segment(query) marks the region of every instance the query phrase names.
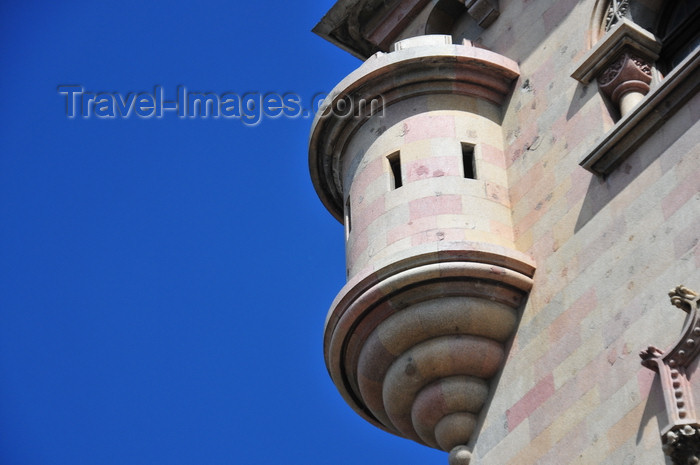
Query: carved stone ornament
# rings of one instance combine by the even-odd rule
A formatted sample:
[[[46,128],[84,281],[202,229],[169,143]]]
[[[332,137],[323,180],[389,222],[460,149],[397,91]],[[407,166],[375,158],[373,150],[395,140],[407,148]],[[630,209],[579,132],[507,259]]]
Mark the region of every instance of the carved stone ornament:
[[[664,444],[663,449],[666,454],[672,458],[674,464],[692,465],[696,465],[700,463],[700,428],[689,425],[685,425],[684,427],[677,430],[667,432],[663,437]]]
[[[676,112],[683,108],[696,95],[700,81],[700,48],[697,49],[672,70],[657,84],[652,84],[652,88],[642,101],[632,107],[582,158],[579,163],[582,167],[599,176],[606,176],[615,170],[649,138],[654,136]],[[627,24],[627,20],[623,18],[623,22],[610,33],[612,41],[602,43],[610,48],[593,49],[584,59],[583,63],[576,71],[573,76],[585,85],[597,77],[604,68],[598,65],[605,62],[598,60],[608,52],[621,47],[620,42],[613,37],[616,33],[625,32],[621,28],[632,30],[635,26]],[[651,51],[657,50],[661,45],[649,34],[647,44],[652,47]],[[641,34],[633,34],[639,37],[643,37],[644,32],[637,28]],[[631,36],[626,42],[634,43]],[[690,119],[689,126],[695,120]]]
[[[637,62],[641,63],[642,73],[646,75],[651,71],[651,63],[655,62],[661,49],[661,43],[654,35],[640,26],[623,17],[604,37],[599,40],[583,59],[572,74],[572,77],[586,85],[598,77],[612,73],[609,69],[618,67],[621,71],[622,67],[620,61],[626,56],[634,57]]]
[[[647,61],[637,55],[628,52],[624,52],[607,68],[598,76],[597,80],[601,89],[615,104],[619,104],[620,99],[625,93],[634,91],[646,95],[650,89],[650,84],[652,79],[651,64]]]
[[[651,88],[653,63],[657,60],[661,49],[661,43],[653,34],[626,18],[620,16],[615,25],[594,46],[587,54],[572,75],[576,79],[584,85],[596,80],[604,94],[619,108],[621,117],[627,115],[649,92]],[[618,2],[614,2],[618,9],[623,7]]]
[[[695,400],[690,380],[697,381],[692,375],[699,373],[697,360],[700,353],[700,317],[698,313],[698,305],[700,298],[697,293],[683,286],[678,286],[669,293],[672,304],[688,313],[681,336],[670,349],[663,351],[653,346],[640,353],[642,365],[659,373],[669,423],[661,431],[664,452],[671,457],[675,465],[700,465],[700,426],[694,404]]]
[[[619,22],[628,14],[629,10],[629,0],[611,0],[607,9],[604,20],[604,27],[605,31],[609,31],[611,28],[613,26]]]

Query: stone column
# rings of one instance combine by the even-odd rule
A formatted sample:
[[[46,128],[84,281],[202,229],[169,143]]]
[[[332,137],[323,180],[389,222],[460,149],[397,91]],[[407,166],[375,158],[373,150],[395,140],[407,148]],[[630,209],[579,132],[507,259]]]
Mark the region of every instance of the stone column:
[[[621,116],[628,114],[643,98],[649,92],[652,79],[652,65],[649,61],[630,51],[625,49],[597,78],[598,85],[606,96],[619,108]]]
[[[650,90],[652,82],[652,70],[661,47],[660,42],[649,32],[627,19],[622,19],[592,48],[571,76],[587,85],[595,79],[604,95],[618,108],[621,117],[628,115]]]

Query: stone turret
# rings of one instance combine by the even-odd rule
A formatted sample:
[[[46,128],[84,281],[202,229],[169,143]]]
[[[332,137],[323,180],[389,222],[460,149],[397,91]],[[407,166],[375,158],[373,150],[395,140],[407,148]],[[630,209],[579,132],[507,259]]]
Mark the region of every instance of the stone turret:
[[[316,116],[311,133],[309,163],[314,186],[327,209],[346,226],[347,283],[332,304],[325,326],[324,351],[329,374],[347,403],[365,419],[386,431],[450,453],[450,463],[469,463],[469,449],[481,411],[486,407],[494,378],[505,362],[506,347],[517,326],[519,307],[533,284],[534,262],[514,248],[500,112],[520,71],[514,61],[469,43],[453,44],[450,36],[436,35],[400,40],[391,53],[377,53],[335,87]]]

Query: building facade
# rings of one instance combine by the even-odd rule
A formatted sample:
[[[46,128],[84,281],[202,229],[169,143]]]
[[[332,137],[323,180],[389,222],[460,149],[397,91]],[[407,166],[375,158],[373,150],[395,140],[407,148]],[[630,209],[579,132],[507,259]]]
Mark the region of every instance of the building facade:
[[[325,327],[324,352],[329,373],[345,401],[368,422],[390,433],[448,452],[450,464],[700,464],[700,320],[696,290],[700,290],[700,107],[699,86],[700,2],[647,0],[522,1],[492,0],[339,0],[313,31],[366,61],[333,89],[312,124],[309,153],[310,174],[322,203],[345,226],[347,283],[331,306]]]

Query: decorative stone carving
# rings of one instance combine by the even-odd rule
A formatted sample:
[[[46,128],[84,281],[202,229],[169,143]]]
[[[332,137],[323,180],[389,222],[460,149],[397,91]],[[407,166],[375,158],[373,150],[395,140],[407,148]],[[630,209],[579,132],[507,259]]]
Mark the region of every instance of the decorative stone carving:
[[[607,9],[606,14],[604,20],[604,25],[605,31],[609,31],[614,25],[621,21],[623,17],[627,15],[629,11],[629,0],[611,0]]]
[[[610,173],[638,148],[645,140],[653,135],[657,129],[664,125],[677,110],[683,107],[697,92],[700,87],[700,48],[694,54],[687,58],[672,70],[659,84],[654,86],[644,99],[643,103],[637,106],[621,119],[580,161],[581,166],[599,176],[604,176]]]
[[[615,104],[621,106],[621,113],[625,114],[630,110],[625,107],[633,107],[645,95],[649,92],[652,79],[651,64],[644,59],[634,54],[628,52],[624,52],[601,74],[598,76],[597,80],[600,88],[607,97]],[[632,98],[634,98],[633,102],[628,101]]]
[[[684,427],[676,431],[669,431],[663,436],[664,444],[663,449],[666,454],[672,458],[674,464],[691,465],[696,465],[700,463],[700,429],[686,424]]]
[[[672,304],[688,313],[681,336],[676,344],[664,352],[652,345],[640,354],[642,365],[659,373],[668,419],[668,423],[662,429],[661,434],[664,446],[664,452],[672,458],[674,464],[681,465],[700,464],[700,432],[693,391],[690,380],[695,379],[692,375],[699,373],[697,359],[700,352],[700,317],[698,313],[698,303],[700,299],[697,293],[683,286],[678,286],[669,293]]]
[[[653,63],[657,60],[661,45],[654,35],[632,22],[621,17],[616,24],[595,46],[587,55],[581,64],[571,76],[586,85],[596,78],[602,91],[613,103],[619,107],[621,116],[628,114],[650,90]],[[613,17],[618,17],[621,13],[616,9]],[[619,9],[623,7],[618,2],[613,2]]]

